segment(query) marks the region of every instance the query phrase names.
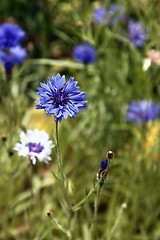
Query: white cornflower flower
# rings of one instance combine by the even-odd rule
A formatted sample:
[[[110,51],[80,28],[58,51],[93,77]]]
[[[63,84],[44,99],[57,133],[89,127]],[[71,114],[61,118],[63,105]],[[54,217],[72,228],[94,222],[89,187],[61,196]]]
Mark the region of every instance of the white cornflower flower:
[[[51,156],[50,158],[51,153],[51,149],[55,146],[49,138],[48,134],[45,131],[41,130],[36,129],[32,130],[28,130],[25,134],[25,132],[21,132],[20,135],[20,143],[16,143],[15,147],[14,148],[18,153],[19,156],[25,156],[23,157],[29,156],[29,157],[34,165],[35,165],[37,160],[42,161],[48,164],[49,161],[51,161]]]

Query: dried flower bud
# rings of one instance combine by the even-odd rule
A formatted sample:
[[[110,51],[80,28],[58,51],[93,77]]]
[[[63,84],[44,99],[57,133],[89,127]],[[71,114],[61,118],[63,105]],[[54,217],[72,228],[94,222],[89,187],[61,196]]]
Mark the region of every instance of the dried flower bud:
[[[121,205],[122,209],[126,209],[127,207],[127,203],[125,202]]]
[[[50,219],[53,215],[53,212],[52,211],[48,211],[47,214],[47,215]]]
[[[5,142],[7,141],[7,136],[6,135],[2,135],[1,138],[2,141]]]
[[[14,154],[13,150],[8,149],[10,150],[8,150],[8,154],[11,158]]]
[[[109,159],[109,160],[113,158],[114,157],[114,153],[112,151],[108,151],[106,155]]]
[[[95,23],[96,23],[94,19],[91,19],[90,24],[91,27],[95,25]]]
[[[77,21],[76,23],[76,27],[79,28],[83,27],[83,22],[81,21]]]

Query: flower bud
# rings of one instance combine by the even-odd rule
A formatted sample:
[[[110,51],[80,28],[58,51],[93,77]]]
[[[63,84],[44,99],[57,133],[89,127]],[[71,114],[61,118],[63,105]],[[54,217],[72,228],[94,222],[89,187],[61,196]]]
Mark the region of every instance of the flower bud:
[[[114,153],[112,151],[108,151],[106,155],[109,159],[109,160],[113,158],[114,157]]]
[[[53,212],[52,211],[48,211],[47,214],[47,215],[50,219],[53,215]]]
[[[78,28],[82,28],[83,26],[83,22],[81,21],[77,21],[76,24],[77,29]]]
[[[7,136],[6,135],[2,135],[1,138],[2,142],[6,142],[7,140]]]

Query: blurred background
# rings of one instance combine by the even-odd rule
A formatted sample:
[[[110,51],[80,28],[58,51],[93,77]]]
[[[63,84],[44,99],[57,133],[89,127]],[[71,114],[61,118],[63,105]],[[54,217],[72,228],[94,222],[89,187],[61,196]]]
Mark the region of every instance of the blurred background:
[[[43,110],[35,110],[36,90],[40,83],[55,74],[65,75],[67,80],[73,75],[82,91],[86,91],[87,108],[73,120],[68,118],[60,123],[60,143],[64,164],[64,170],[69,182],[68,187],[69,196],[73,205],[80,201],[94,185],[101,161],[106,158],[106,152],[112,150],[115,156],[111,163],[108,176],[101,193],[96,229],[97,235],[95,239],[110,240],[130,239],[141,240],[160,240],[160,198],[159,191],[160,169],[160,45],[160,0],[128,0],[103,1],[75,0],[68,1],[52,0],[37,0],[33,1],[21,0],[1,0],[0,11],[0,28],[5,23],[17,24],[25,32],[25,36],[21,44],[27,53],[23,61],[15,62],[8,71],[3,55],[9,53],[7,48],[2,47],[1,28],[0,33],[0,133],[1,140],[0,173],[0,240],[36,240],[67,239],[47,217],[47,211],[52,211],[62,225],[67,226],[67,216],[61,207],[59,186],[53,174],[57,169],[56,150],[52,150],[52,161],[47,165],[39,162],[33,167],[27,158],[21,157],[13,150],[14,146],[19,140],[19,132],[34,128],[46,130],[52,140],[55,132],[55,123],[53,117],[47,118]],[[94,193],[73,218],[73,240],[88,240],[92,239],[90,231],[94,208]],[[77,55],[75,50],[77,46],[82,46]],[[83,48],[85,44],[89,45],[91,50]]]

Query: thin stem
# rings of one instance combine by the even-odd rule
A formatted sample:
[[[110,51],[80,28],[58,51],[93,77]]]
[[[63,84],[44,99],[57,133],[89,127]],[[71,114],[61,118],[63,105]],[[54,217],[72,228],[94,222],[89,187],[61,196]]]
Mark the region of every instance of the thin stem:
[[[72,207],[73,212],[78,211],[84,203],[88,202],[87,201],[90,197],[96,190],[98,187],[98,189],[100,188],[101,190],[102,185],[103,187],[104,181],[105,181],[108,174],[109,164],[108,162],[108,168],[103,175],[98,181],[95,185],[90,191],[80,202],[73,206]]]
[[[67,185],[67,184],[64,173],[63,168],[63,162],[61,153],[60,148],[59,140],[58,129],[58,121],[56,121],[56,136],[57,150],[58,164],[59,174],[62,194],[63,198],[61,199],[61,203],[64,209],[68,215],[68,229],[69,229],[72,227],[70,226],[71,224],[72,210],[70,200],[68,196]],[[72,239],[71,231],[70,230],[66,230],[57,222],[55,218],[52,217],[52,220],[63,233],[65,233],[68,239]]]
[[[61,154],[59,142],[58,127],[58,121],[56,121],[56,134],[57,148],[58,162],[59,173],[61,178],[61,183],[62,181],[63,186],[65,186],[65,178],[63,170],[63,162]]]
[[[51,217],[50,217],[53,223],[57,226],[60,231],[61,231],[66,235],[67,239],[72,239],[72,237],[70,231],[66,230],[52,215]]]
[[[68,195],[67,188],[66,188],[67,186],[65,177],[63,169],[63,162],[61,153],[60,148],[59,140],[58,129],[58,121],[56,121],[56,138],[57,148],[58,164],[59,173],[60,177],[60,181],[62,188],[63,197],[64,197],[63,201],[63,205],[65,209],[66,209],[69,214],[70,217],[72,213],[72,210],[70,202]]]
[[[33,184],[34,178],[34,166],[33,166],[31,161],[29,158],[30,164],[30,181],[31,187],[30,185],[31,197],[31,209],[30,214],[34,208],[34,182]]]
[[[114,224],[111,230],[110,234],[108,238],[108,240],[111,240],[114,233],[117,228],[119,223],[122,216],[123,211],[126,209],[127,205],[128,204],[124,203],[120,206],[122,207],[119,209],[118,215]]]
[[[94,191],[95,193],[95,191],[98,186],[100,182],[99,180],[96,185],[95,185],[93,189],[91,189],[89,193],[78,203],[74,206],[72,206],[72,209],[74,212],[80,209],[83,204],[86,203],[89,198],[93,193]]]
[[[91,227],[91,231],[93,235],[94,234],[95,226],[97,219],[98,210],[99,202],[100,197],[101,185],[99,184],[96,194],[94,202],[94,215]]]

